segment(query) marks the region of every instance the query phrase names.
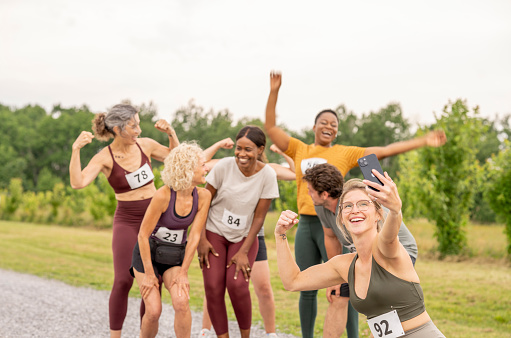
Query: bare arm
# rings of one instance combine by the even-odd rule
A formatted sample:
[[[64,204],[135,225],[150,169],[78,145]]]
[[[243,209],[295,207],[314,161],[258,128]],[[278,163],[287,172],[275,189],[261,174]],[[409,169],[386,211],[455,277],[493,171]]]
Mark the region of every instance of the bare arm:
[[[298,223],[297,214],[288,210],[282,212],[275,228],[275,233],[277,252],[277,258],[280,277],[286,290],[293,291],[297,291],[316,290],[339,284],[344,283],[345,279],[342,275],[348,274],[340,271],[349,269],[349,258],[353,255],[345,255],[337,256],[325,263],[321,264],[315,265],[303,271],[300,270],[292,256],[285,234],[286,231],[293,227],[293,225]]]
[[[199,241],[197,249],[200,268],[202,269],[205,267],[209,269],[210,265],[209,264],[209,251],[215,256],[219,256],[218,255],[211,244],[206,237],[206,232],[205,227],[201,232]],[[211,201],[216,194],[217,189],[211,185],[212,184],[207,183],[205,189],[209,190],[211,197]]]
[[[168,207],[170,199],[170,189],[166,186],[164,186],[157,190],[150,203],[141,224],[138,236],[139,251],[144,268],[144,280],[139,286],[142,297],[145,298],[153,289],[157,291],[159,287],[158,277],[156,278],[153,268],[150,249],[149,238],[162,214]]]
[[[343,249],[342,245],[339,241],[333,230],[329,228],[323,227],[324,235],[324,241],[328,259],[330,259],[338,255],[342,254]]]
[[[260,199],[255,209],[254,213],[254,217],[248,234],[244,242],[237,253],[233,256],[230,262],[228,263],[227,268],[229,268],[232,264],[236,264],[235,279],[236,279],[239,271],[241,270],[244,275],[246,282],[249,279],[251,270],[248,259],[248,253],[258,234],[264,222],[264,220],[271,204],[272,199]]]
[[[158,161],[163,162],[166,157],[167,157],[171,150],[179,145],[179,141],[177,136],[174,130],[166,120],[160,118],[155,124],[155,128],[162,132],[166,133],[168,135],[169,143],[169,147],[166,147],[153,140],[149,138],[144,138],[146,144],[149,148],[150,153],[150,157],[151,157]]]
[[[365,149],[364,155],[374,154],[380,159],[396,155],[410,151],[416,149],[427,146],[435,147],[439,147],[445,144],[446,140],[446,136],[443,130],[437,130],[436,131],[432,131],[425,135],[420,137],[415,138],[410,140],[398,142],[393,143],[384,147],[369,147]]]
[[[401,211],[402,203],[398,193],[397,187],[388,174],[385,171],[385,177],[373,169],[373,174],[385,185],[381,186],[367,180],[362,181],[367,185],[380,190],[379,192],[367,189],[369,197],[373,200],[377,199],[381,204],[389,209],[389,212],[385,220],[383,227],[377,237],[377,248],[385,258],[395,258],[400,254],[402,246],[399,241],[398,235],[402,220],[402,215]]]
[[[189,292],[190,286],[188,280],[188,270],[196,250],[203,230],[204,230],[211,200],[211,194],[209,190],[202,188],[198,188],[199,198],[199,205],[197,213],[191,226],[185,251],[183,262],[180,270],[176,278],[172,281],[171,285],[178,284],[179,296],[183,291],[189,300]]]
[[[288,168],[282,166],[282,165],[274,163],[268,163],[268,164],[276,173],[278,181],[279,180],[289,181],[293,181],[297,178],[295,172]]]
[[[80,149],[91,142],[94,137],[92,133],[83,131],[81,133],[72,145],[72,153],[69,166],[70,180],[71,187],[74,189],[80,189],[85,187],[91,183],[98,175],[104,167],[101,161],[101,155],[99,154],[94,156],[86,167],[82,171],[81,166],[80,153]]]
[[[231,138],[226,138],[224,139],[219,141],[214,144],[208,148],[204,150],[204,156],[206,160],[206,161],[210,161],[219,149],[232,149],[234,145],[234,143]]]
[[[287,155],[279,148],[274,144],[273,143],[270,147],[270,150],[280,155],[285,159],[289,166],[289,168],[294,174],[295,170],[295,165],[294,161],[291,157]]]
[[[281,150],[286,151],[288,148],[290,139],[289,135],[276,125],[276,106],[278,97],[278,93],[281,85],[281,73],[271,72],[270,75],[270,92],[267,103],[266,109],[265,124],[265,128],[268,135],[274,144],[275,143]]]

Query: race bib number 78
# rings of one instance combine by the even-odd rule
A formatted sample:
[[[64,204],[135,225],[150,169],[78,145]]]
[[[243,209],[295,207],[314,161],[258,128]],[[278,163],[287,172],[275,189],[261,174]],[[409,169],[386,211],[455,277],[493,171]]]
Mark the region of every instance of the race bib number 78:
[[[150,167],[146,162],[144,165],[137,170],[129,174],[126,174],[125,176],[131,188],[132,189],[136,189],[143,186],[154,178],[154,175]]]

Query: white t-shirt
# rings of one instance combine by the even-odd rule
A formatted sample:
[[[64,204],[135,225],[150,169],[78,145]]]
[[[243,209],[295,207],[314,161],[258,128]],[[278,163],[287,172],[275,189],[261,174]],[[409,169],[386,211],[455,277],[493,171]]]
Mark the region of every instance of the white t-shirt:
[[[206,229],[224,237],[229,241],[235,243],[240,241],[248,235],[253,220],[255,209],[260,199],[273,199],[279,197],[278,186],[275,172],[270,166],[266,165],[258,172],[250,177],[246,177],[239,169],[233,156],[221,160],[216,164],[206,178],[207,183],[211,185],[217,190],[216,194],[211,203],[207,220]]]

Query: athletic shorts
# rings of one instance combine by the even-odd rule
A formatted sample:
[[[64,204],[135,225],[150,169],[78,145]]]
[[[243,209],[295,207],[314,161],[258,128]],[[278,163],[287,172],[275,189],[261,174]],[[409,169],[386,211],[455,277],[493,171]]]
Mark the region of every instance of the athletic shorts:
[[[349,287],[348,283],[342,283],[340,289],[340,295],[341,297],[345,297],[349,298]],[[332,290],[331,293],[331,295],[335,296],[336,294],[335,290]]]
[[[132,263],[130,269],[130,274],[135,278],[133,270],[134,269],[141,273],[145,273],[143,263],[140,254],[138,240],[133,251],[132,259]],[[153,269],[156,276],[158,278],[163,275],[166,270],[178,265],[171,265],[163,264],[155,262],[153,257],[151,257]]]
[[[263,261],[268,260],[267,255],[267,250],[265,242],[264,236],[258,236],[259,245],[259,249],[257,253],[257,255],[255,261]]]

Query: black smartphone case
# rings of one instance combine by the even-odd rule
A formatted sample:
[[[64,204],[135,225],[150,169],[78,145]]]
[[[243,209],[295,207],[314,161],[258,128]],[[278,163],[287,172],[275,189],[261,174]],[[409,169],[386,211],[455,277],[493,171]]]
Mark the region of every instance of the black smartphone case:
[[[383,171],[377,158],[375,154],[371,154],[358,159],[358,164],[360,168],[365,179],[376,183],[383,186],[383,183],[372,173],[372,169],[376,169],[380,173],[383,175]],[[379,190],[369,187],[371,190],[379,191]]]

